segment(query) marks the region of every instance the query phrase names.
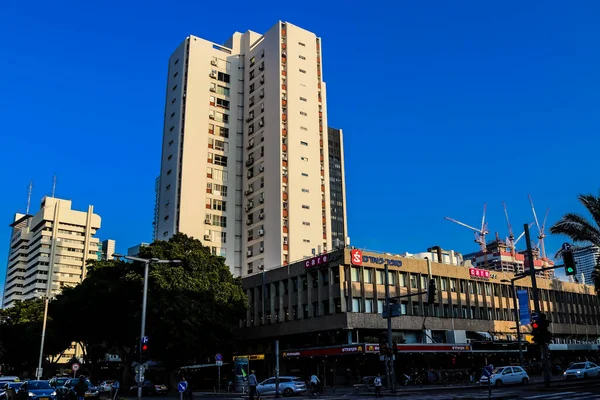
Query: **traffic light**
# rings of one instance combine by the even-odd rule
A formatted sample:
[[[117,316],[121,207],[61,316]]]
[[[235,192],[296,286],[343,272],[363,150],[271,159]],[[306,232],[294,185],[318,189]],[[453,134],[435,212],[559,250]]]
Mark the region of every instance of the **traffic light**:
[[[548,344],[551,340],[552,336],[549,330],[550,323],[547,319],[546,314],[541,313],[537,319],[532,321],[532,331],[533,341],[537,344]]]
[[[435,279],[431,279],[429,280],[428,291],[427,304],[431,305],[435,303],[436,295],[436,288]]]
[[[576,263],[574,259],[573,252],[570,250],[566,251],[562,251],[562,255],[565,268],[565,274],[568,276],[576,276],[577,274]]]
[[[147,344],[143,344],[142,347],[142,353],[146,353],[148,349],[148,345]]]
[[[381,333],[379,337],[380,355],[388,355],[390,354],[390,350],[388,347],[387,333]]]

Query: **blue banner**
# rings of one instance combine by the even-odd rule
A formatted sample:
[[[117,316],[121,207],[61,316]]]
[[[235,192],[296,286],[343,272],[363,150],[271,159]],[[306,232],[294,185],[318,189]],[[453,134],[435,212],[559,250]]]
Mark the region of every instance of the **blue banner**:
[[[520,325],[530,325],[531,321],[529,306],[529,298],[527,290],[517,290],[517,296],[519,308]]]

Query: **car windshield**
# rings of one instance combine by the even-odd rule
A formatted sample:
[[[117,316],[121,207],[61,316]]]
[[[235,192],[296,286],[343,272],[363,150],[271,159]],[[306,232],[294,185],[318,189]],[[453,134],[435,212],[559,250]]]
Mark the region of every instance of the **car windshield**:
[[[23,383],[10,383],[8,384],[10,388],[17,389],[21,387]]]
[[[572,365],[571,364],[570,369],[584,369],[586,368],[586,364],[584,363],[576,363]]]
[[[499,374],[505,369],[503,368],[495,368],[492,372],[492,374]]]
[[[52,388],[48,382],[46,381],[32,381],[28,382],[28,389],[31,390],[51,389]]]
[[[70,379],[66,378],[57,378],[56,381],[57,384],[59,385],[63,385]]]

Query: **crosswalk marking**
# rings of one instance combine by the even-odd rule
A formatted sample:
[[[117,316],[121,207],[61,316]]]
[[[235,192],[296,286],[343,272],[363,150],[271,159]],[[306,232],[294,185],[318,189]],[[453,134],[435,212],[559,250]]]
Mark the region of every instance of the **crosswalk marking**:
[[[531,396],[526,396],[522,399],[531,400],[535,399],[540,400],[561,400],[565,399],[574,400],[590,400],[594,398],[598,398],[600,396],[595,396],[592,392],[562,392],[560,393],[551,393],[539,395]]]

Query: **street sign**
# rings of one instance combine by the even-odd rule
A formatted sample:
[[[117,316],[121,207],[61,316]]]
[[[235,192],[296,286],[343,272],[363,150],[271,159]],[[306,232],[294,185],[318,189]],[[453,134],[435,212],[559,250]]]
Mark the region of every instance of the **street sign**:
[[[390,304],[391,316],[392,317],[399,317],[401,314],[401,305],[399,304]],[[382,318],[386,319],[388,316],[387,307],[384,306],[384,309],[382,313]]]
[[[43,374],[43,368],[36,368],[36,372],[35,376],[41,378],[41,377]]]
[[[186,392],[188,385],[187,381],[182,381],[178,384],[177,388],[180,393]]]
[[[529,308],[529,296],[527,290],[517,290],[517,296],[519,308],[519,315],[520,325],[529,325],[531,322],[530,318],[531,314]]]
[[[143,372],[139,372],[141,373],[136,374],[136,378],[135,379],[138,384],[142,384],[144,382],[145,378]]]
[[[138,364],[135,368],[135,372],[138,373],[142,373],[142,375],[145,371],[145,366],[142,364]]]
[[[490,365],[484,367],[483,370],[483,374],[487,377],[489,378],[492,374],[493,368],[494,370],[493,365],[490,364]]]
[[[216,361],[216,365],[220,367],[221,366],[223,365],[223,361]]]
[[[78,371],[80,367],[81,366],[77,363],[73,363],[72,366],[72,370],[74,371]]]
[[[223,361],[223,357],[222,354],[218,353],[215,356],[215,360],[218,361]]]
[[[148,344],[148,336],[143,336],[142,339],[142,344]]]
[[[537,312],[532,312],[531,315],[531,320],[534,321],[538,320],[539,316]]]
[[[562,251],[571,251],[572,249],[572,245],[569,243],[563,243],[562,247]]]

